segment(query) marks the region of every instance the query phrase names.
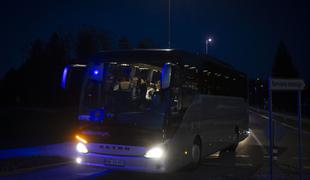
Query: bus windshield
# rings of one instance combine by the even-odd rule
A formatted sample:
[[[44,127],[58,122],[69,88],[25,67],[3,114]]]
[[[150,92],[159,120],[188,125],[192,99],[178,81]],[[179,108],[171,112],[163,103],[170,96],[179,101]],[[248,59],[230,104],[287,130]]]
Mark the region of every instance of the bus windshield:
[[[149,128],[161,128],[163,119],[164,109],[163,100],[161,94],[160,84],[161,68],[152,65],[137,63],[130,64],[122,63],[110,62],[108,63],[104,63],[103,67],[102,80],[100,80],[90,78],[86,78],[82,91],[80,111],[81,113],[80,120],[86,120],[110,125],[125,126],[133,126]]]

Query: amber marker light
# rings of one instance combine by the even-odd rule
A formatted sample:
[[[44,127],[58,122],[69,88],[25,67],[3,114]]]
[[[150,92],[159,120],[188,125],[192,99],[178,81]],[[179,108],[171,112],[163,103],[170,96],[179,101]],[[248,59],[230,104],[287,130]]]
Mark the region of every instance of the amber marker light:
[[[87,144],[87,141],[81,137],[77,135],[76,136],[75,135],[76,139],[84,143],[85,144]]]

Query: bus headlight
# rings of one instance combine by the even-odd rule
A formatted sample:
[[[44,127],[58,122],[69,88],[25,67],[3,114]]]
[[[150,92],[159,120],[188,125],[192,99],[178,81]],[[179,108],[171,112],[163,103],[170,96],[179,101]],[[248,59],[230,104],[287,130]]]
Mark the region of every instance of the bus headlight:
[[[149,158],[157,158],[155,159],[162,158],[164,155],[164,149],[160,147],[155,147],[153,148],[152,148],[146,152],[146,155],[145,153],[144,157]]]
[[[80,142],[79,142],[76,147],[76,150],[80,153],[87,153],[88,151],[88,150],[85,144],[84,144]]]

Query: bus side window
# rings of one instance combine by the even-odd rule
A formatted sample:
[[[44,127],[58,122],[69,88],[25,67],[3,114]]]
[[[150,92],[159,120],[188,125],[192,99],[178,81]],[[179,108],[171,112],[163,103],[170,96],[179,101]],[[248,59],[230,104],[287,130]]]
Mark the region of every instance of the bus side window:
[[[199,93],[204,94],[210,94],[209,90],[210,86],[211,88],[212,82],[210,78],[210,73],[211,73],[206,66],[204,67],[203,68],[199,70],[198,75],[199,79],[198,77],[198,83]]]
[[[192,65],[184,65],[182,69],[182,76],[183,74],[182,81],[182,92],[183,96],[182,103],[184,108],[186,108],[191,104],[194,97],[198,92],[198,68]]]
[[[171,95],[172,99],[171,110],[173,112],[180,112],[182,108],[182,103],[183,95],[181,87],[182,85],[182,72],[179,66],[177,65],[172,67],[172,71],[171,86]]]

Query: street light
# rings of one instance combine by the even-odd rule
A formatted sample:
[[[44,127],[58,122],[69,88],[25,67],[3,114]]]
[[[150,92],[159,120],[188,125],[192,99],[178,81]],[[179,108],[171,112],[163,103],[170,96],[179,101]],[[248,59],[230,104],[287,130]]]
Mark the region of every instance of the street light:
[[[208,48],[209,44],[213,41],[213,39],[209,37],[209,38],[206,39],[206,54],[208,54]]]

